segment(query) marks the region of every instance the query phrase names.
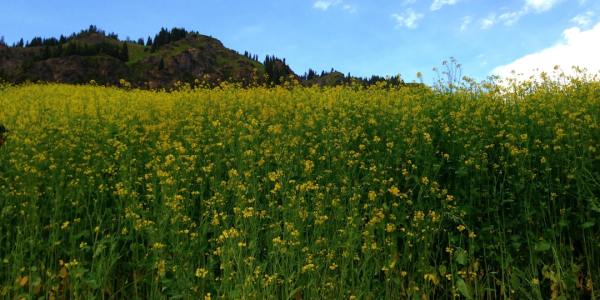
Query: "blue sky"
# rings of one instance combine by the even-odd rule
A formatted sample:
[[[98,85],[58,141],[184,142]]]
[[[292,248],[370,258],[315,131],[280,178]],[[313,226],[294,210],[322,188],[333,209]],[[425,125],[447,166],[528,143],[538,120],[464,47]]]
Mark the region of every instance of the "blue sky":
[[[242,52],[246,50],[259,55],[274,54],[285,59],[297,73],[304,73],[308,68],[328,70],[332,68],[359,76],[400,74],[408,81],[414,80],[417,72],[423,72],[427,81],[435,77],[432,68],[441,66],[443,60],[454,57],[463,65],[463,74],[482,80],[492,73],[507,72],[508,68],[537,67],[538,64],[553,65],[572,53],[579,54],[582,47],[600,47],[597,43],[590,46],[588,40],[600,40],[600,26],[594,27],[600,20],[600,0],[509,0],[503,1],[469,0],[274,0],[251,1],[231,0],[107,0],[103,1],[45,0],[12,0],[1,3],[0,33],[9,43],[38,36],[48,37],[75,32],[94,24],[107,31],[135,39],[155,34],[162,27],[183,27],[216,37],[228,47]],[[592,62],[589,66],[592,70],[599,58],[587,57],[576,62],[583,63]]]

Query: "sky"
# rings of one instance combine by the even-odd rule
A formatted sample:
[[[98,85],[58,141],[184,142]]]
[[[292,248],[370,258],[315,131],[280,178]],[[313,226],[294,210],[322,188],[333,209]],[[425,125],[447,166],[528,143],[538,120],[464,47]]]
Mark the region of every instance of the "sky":
[[[590,72],[600,71],[600,1],[596,0],[314,0],[108,0],[101,1],[49,0],[3,0],[0,4],[0,35],[10,44],[22,38],[28,40],[35,36],[49,37],[76,32],[93,24],[108,32],[115,32],[122,38],[152,37],[163,27],[182,27],[218,38],[227,47],[241,52],[248,51],[261,57],[272,54],[285,59],[296,73],[301,74],[311,68],[317,71],[335,69],[355,76],[386,75],[400,75],[407,81],[415,81],[417,72],[421,72],[427,82],[434,80],[439,74],[432,69],[442,69],[442,62],[453,57],[461,64],[462,74],[482,81],[491,75],[511,76],[513,70],[524,76],[540,71],[551,71],[556,64],[569,71],[572,65],[588,68]]]

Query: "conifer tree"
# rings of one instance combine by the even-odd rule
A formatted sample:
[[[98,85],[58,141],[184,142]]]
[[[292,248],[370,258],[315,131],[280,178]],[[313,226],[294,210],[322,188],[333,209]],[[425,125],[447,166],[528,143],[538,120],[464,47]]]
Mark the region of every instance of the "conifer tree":
[[[47,59],[51,57],[51,52],[49,46],[45,45],[42,54],[42,60],[43,60]]]
[[[128,46],[126,41],[123,45],[119,54],[119,58],[123,61],[129,61]]]

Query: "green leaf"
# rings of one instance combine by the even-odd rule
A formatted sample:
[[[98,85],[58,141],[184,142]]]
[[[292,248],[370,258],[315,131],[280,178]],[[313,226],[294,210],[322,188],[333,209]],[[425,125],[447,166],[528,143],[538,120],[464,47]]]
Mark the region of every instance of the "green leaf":
[[[595,222],[591,221],[587,221],[589,222],[586,222],[581,225],[583,229],[587,229],[593,227],[595,224]]]
[[[302,299],[301,292],[303,287],[297,287],[297,288],[291,291],[288,296],[287,299],[298,299],[298,298]]]
[[[542,252],[547,251],[551,249],[551,246],[549,242],[545,241],[540,241],[534,245],[534,250],[538,252]]]
[[[515,248],[517,250],[520,248],[521,244],[520,242],[513,242],[512,244],[513,248]]]
[[[469,288],[463,279],[458,279],[456,285],[457,288],[460,293],[467,299],[473,299]]]
[[[446,266],[444,265],[440,265],[438,268],[439,273],[443,276],[444,275],[446,274],[447,270]]]
[[[458,250],[456,253],[455,259],[458,264],[463,265],[463,266],[467,264],[468,260],[468,256],[466,251],[464,250]]]
[[[600,200],[599,202],[597,198],[589,198],[588,201],[590,205],[590,209],[595,212],[600,213]]]
[[[565,220],[560,220],[558,224],[559,224],[560,227],[566,227],[568,226],[568,222]]]

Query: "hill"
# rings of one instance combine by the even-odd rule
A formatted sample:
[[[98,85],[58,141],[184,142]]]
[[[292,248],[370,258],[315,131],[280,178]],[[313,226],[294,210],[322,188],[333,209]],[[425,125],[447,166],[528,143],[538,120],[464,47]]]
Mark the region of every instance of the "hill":
[[[258,61],[258,56],[247,53],[241,54],[224,46],[218,39],[180,28],[163,29],[152,38],[133,40],[120,40],[116,34],[105,32],[92,25],[87,29],[66,37],[62,35],[58,38],[46,38],[36,37],[27,42],[21,40],[10,47],[0,42],[0,79],[13,83],[33,81],[81,84],[93,81],[99,84],[117,85],[123,78],[135,87],[148,88],[171,88],[179,82],[214,85],[224,81],[233,82],[248,85],[252,83],[278,85],[290,80],[295,80],[307,85],[331,86],[357,82],[368,86],[382,81],[394,85],[405,85],[399,77],[387,78],[374,76],[369,79],[347,76],[335,70],[318,74],[312,70],[299,77],[287,64],[285,60],[268,55],[263,62]]]
[[[262,64],[227,48],[217,39],[194,32],[189,32],[182,29],[162,30],[149,43],[119,40],[114,34],[108,34],[90,25],[90,29],[82,31],[67,38],[63,36],[59,39],[53,38],[47,39],[35,38],[25,46],[22,42],[12,47],[2,46],[0,50],[0,77],[11,82],[38,81],[72,83],[87,83],[93,80],[102,84],[117,84],[120,79],[126,79],[136,86],[145,87],[170,87],[178,81],[191,82],[201,80],[213,83],[227,80],[235,82],[248,83],[255,81],[261,82],[266,80],[265,68]]]

